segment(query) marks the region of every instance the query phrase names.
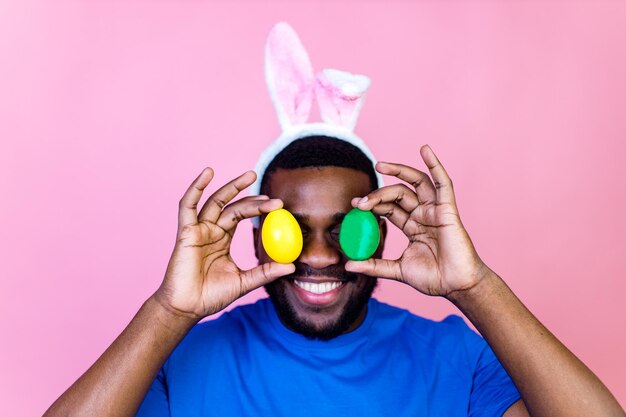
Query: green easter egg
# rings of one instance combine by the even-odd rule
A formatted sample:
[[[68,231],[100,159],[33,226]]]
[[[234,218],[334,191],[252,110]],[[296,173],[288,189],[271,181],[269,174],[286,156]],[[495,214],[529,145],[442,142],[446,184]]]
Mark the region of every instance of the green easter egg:
[[[380,240],[380,232],[378,222],[376,218],[371,211],[364,211],[357,208],[354,208],[347,213],[342,222],[339,235],[339,242],[343,251],[349,259],[358,261],[367,259],[371,257],[379,246]]]

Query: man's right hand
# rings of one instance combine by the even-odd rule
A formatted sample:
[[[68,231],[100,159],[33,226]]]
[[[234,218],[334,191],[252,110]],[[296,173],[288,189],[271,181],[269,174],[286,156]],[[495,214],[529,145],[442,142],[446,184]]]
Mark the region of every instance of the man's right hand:
[[[249,196],[229,204],[239,193],[255,181],[256,175],[253,171],[249,171],[228,183],[210,196],[198,214],[197,207],[204,190],[213,179],[213,170],[207,167],[190,186],[181,200],[179,206],[178,227],[176,244],[168,265],[165,277],[154,297],[160,304],[174,314],[198,320],[222,310],[232,302],[249,292],[280,277],[294,272],[295,268],[293,264],[267,263],[248,270],[241,270],[230,257],[230,247],[236,227],[241,220],[259,215],[281,208],[283,204],[280,199],[270,199],[266,196]]]
[[[146,301],[126,328],[102,355],[46,412],[44,416],[132,416],[136,413],[160,367],[193,325],[202,318],[219,311],[244,294],[279,277],[294,272],[294,264],[267,263],[246,271],[239,269],[230,256],[230,246],[236,227],[241,220],[283,207],[282,201],[264,196],[246,197],[230,204],[240,191],[252,184],[256,177],[255,172],[247,172],[230,182],[210,196],[198,215],[197,208],[203,192],[213,177],[213,171],[207,167],[191,185],[180,202],[176,244],[163,282],[155,294]]]

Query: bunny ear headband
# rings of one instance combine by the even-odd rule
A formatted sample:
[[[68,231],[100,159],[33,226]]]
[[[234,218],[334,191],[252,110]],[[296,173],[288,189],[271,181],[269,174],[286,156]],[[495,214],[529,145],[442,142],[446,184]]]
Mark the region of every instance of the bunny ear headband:
[[[267,168],[276,155],[295,140],[313,136],[325,136],[340,139],[358,147],[375,165],[376,159],[360,137],[353,133],[370,81],[366,76],[353,74],[333,69],[327,69],[315,74],[308,55],[294,29],[286,23],[280,22],[273,27],[266,42],[265,53],[265,70],[266,80],[272,101],[276,109],[282,133],[261,155],[255,167],[257,179],[250,189],[251,195],[259,195],[261,182]],[[323,122],[307,123],[314,99],[317,101]],[[382,176],[376,172],[378,186],[382,185]],[[258,217],[253,219],[255,227],[260,226]]]

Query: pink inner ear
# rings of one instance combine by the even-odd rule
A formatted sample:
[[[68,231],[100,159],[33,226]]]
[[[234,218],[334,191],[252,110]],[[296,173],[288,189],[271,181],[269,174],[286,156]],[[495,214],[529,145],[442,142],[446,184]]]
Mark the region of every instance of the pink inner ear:
[[[367,88],[351,88],[350,92],[348,87],[356,87],[355,84],[348,82],[342,86],[333,82],[324,72],[319,72],[317,76],[316,94],[321,116],[325,122],[336,125],[345,127],[351,130],[354,128]],[[342,73],[344,76],[349,77],[348,73]]]
[[[307,53],[294,30],[285,23],[279,23],[271,31],[266,44],[266,67],[268,84],[283,130],[290,125],[307,123],[314,97],[315,80],[312,67]]]

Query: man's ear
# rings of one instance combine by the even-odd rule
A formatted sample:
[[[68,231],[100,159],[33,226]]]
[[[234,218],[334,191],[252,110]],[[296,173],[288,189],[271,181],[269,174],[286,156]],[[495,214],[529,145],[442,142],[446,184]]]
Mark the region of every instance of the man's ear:
[[[253,230],[253,237],[254,253],[257,260],[259,260],[259,246],[258,248],[259,242],[259,228],[253,227],[252,232]]]

